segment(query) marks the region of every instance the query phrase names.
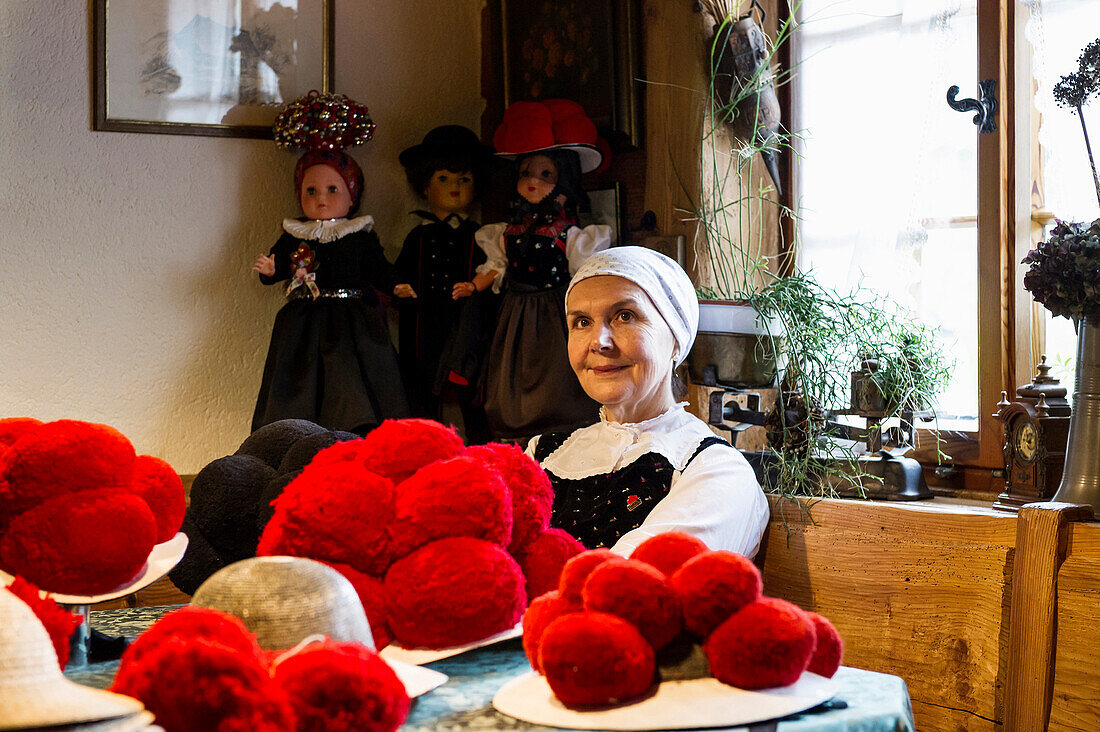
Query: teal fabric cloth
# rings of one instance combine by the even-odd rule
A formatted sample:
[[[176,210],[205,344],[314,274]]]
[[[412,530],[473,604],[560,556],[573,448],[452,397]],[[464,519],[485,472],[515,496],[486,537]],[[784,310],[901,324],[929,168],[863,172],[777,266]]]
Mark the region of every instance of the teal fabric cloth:
[[[491,705],[491,698],[507,681],[530,670],[518,638],[432,663],[429,667],[449,675],[449,681],[435,690],[416,699],[403,730],[447,731],[456,732],[498,730],[540,730],[549,729],[520,722],[497,712]],[[780,720],[731,729],[758,732],[913,732],[915,728],[906,684],[900,677],[842,666],[834,678],[840,688],[834,699],[818,708]],[[173,607],[161,607],[103,611],[90,614],[92,627],[106,634],[134,637]],[[109,687],[118,666],[118,661],[90,665],[83,669],[68,669],[65,674],[71,681],[100,688]]]

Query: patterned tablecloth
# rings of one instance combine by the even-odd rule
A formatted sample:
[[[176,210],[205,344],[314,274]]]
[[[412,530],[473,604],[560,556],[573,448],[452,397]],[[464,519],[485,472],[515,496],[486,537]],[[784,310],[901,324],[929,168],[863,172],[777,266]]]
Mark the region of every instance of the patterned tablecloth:
[[[518,638],[430,664],[431,668],[447,674],[451,679],[441,687],[416,699],[404,729],[438,732],[479,732],[485,730],[523,730],[548,729],[518,721],[494,711],[490,703],[493,696],[505,682],[530,670]],[[740,728],[758,732],[773,730],[777,732],[913,732],[914,726],[906,683],[898,677],[843,666],[834,677],[840,689],[835,698],[818,708],[782,720]],[[92,628],[109,635],[136,636],[173,607],[156,607],[104,611],[91,613]],[[69,669],[65,675],[75,682],[101,688],[108,687],[118,666],[118,661],[91,664],[85,669]]]

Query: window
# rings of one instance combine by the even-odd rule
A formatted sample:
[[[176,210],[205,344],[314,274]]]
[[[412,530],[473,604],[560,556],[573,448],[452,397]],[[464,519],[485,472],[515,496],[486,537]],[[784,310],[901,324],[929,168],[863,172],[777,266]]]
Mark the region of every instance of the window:
[[[928,323],[938,326],[946,348],[956,361],[954,379],[937,406],[945,450],[958,464],[988,468],[1001,467],[1001,429],[992,416],[1001,393],[1029,381],[1040,353],[1065,361],[1066,323],[1045,324],[1044,313],[1022,288],[1021,260],[1055,207],[1061,216],[1091,218],[1097,214],[1077,116],[1046,102],[1059,75],[1074,70],[1081,47],[1100,34],[1100,0],[789,0],[800,22],[788,63],[793,71],[790,116],[802,155],[793,164],[794,200],[800,213],[800,265],[812,268],[820,282],[845,290],[860,282],[904,303]],[[948,108],[947,87],[959,85],[959,98],[978,97],[978,80],[997,79],[997,131],[979,135],[971,117]],[[929,439],[918,456],[932,458]]]

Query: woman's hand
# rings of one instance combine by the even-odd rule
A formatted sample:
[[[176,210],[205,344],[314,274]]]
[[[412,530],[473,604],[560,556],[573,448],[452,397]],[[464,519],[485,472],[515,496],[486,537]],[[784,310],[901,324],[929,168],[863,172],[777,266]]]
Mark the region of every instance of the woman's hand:
[[[399,284],[394,287],[393,294],[399,298],[416,298],[417,296],[411,285],[407,284]]]
[[[262,275],[271,277],[275,272],[275,261],[273,256],[260,255],[255,263],[252,267],[252,269]]]
[[[470,281],[465,282],[458,282],[453,286],[452,297],[454,300],[458,300],[462,298],[469,297],[477,291],[476,285]]]

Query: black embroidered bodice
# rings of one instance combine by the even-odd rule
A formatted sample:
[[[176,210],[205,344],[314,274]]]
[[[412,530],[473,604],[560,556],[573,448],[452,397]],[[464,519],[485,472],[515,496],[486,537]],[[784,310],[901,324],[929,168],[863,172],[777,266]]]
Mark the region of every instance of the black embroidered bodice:
[[[575,219],[560,215],[555,217],[547,214],[526,214],[520,222],[509,225],[504,231],[505,251],[508,264],[505,280],[525,288],[552,289],[565,286],[570,278],[566,247],[568,230],[576,225]]]
[[[395,265],[401,281],[412,285],[418,296],[419,304],[430,302],[432,307],[443,306],[454,308],[452,293],[454,283],[472,280],[477,266],[486,260],[485,253],[475,244],[474,234],[480,226],[470,219],[460,220],[457,227],[452,227],[448,221],[441,221],[428,211],[415,212],[429,222],[413,228],[407,236]]]
[[[668,494],[675,470],[666,457],[652,451],[641,456],[630,464],[612,473],[594,475],[578,479],[561,478],[547,471],[554,489],[551,527],[562,529],[574,536],[588,549],[612,546],[625,534],[641,526],[658,502]],[[563,444],[572,432],[561,432],[540,435],[534,457],[540,464]],[[685,464],[684,469],[705,449],[715,444],[729,445],[717,436],[703,439]]]

